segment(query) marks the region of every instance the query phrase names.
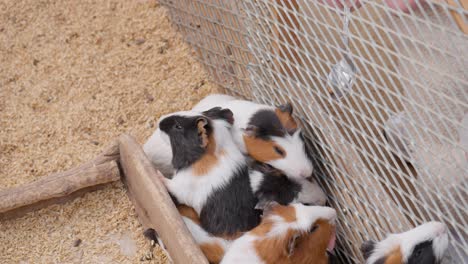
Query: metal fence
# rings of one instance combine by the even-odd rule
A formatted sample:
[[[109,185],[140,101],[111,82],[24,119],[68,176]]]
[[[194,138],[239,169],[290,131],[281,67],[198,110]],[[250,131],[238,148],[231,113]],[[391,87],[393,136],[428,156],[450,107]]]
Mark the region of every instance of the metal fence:
[[[446,263],[468,263],[467,227],[468,167],[468,8],[466,0],[313,0],[162,0],[169,10],[172,19],[208,70],[213,80],[233,94],[269,104],[291,101],[295,107],[295,113],[312,141],[318,163],[317,175],[328,192],[331,205],[337,209],[340,221],[338,226],[339,254],[342,263],[362,263],[359,245],[366,239],[381,239],[389,232],[400,232],[427,221],[438,220],[446,223],[450,229],[451,246]]]

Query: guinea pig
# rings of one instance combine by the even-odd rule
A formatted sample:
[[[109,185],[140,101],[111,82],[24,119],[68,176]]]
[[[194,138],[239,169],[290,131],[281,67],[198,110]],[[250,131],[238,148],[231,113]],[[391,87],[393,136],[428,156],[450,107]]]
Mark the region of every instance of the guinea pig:
[[[307,206],[300,204],[293,204],[285,206],[272,202],[265,210],[261,223],[256,227],[238,238],[231,240],[211,235],[201,227],[195,213],[190,211],[190,208],[178,208],[190,232],[210,263],[236,264],[241,263],[261,264],[286,263],[309,263],[324,264],[328,263],[328,251],[333,250],[335,242],[335,227],[336,213],[334,209],[328,207],[312,206]]]
[[[170,178],[174,175],[174,168],[172,164],[172,160],[173,156],[169,135],[162,131],[159,126],[160,122],[168,117],[179,114],[177,112],[161,116],[158,122],[158,126],[154,133],[152,134],[143,146],[143,150],[147,156],[153,164],[165,177]],[[222,119],[226,112],[219,107],[213,107],[202,113],[197,113],[211,118],[218,119]],[[224,117],[230,118],[229,122],[233,122],[233,118],[232,114]],[[198,115],[196,113],[190,112],[185,112],[186,113],[190,113],[190,115]],[[183,115],[184,112],[180,112]]]
[[[383,240],[379,242],[369,241],[364,242],[361,247],[362,252],[367,264],[436,264],[440,263],[448,246],[448,232],[445,224],[438,222],[428,222],[406,232],[395,234],[391,234]]]
[[[242,231],[246,231],[256,226],[260,221],[261,211],[256,209],[257,200],[250,187],[249,173],[247,159],[240,151],[234,142],[230,130],[233,122],[232,112],[226,109],[214,108],[201,113],[191,111],[177,112],[162,119],[159,124],[159,129],[168,136],[173,154],[172,163],[175,173],[172,179],[162,177],[161,179],[169,192],[179,203],[193,207],[200,217],[201,226],[210,233],[217,235],[232,235]]]
[[[221,262],[222,264],[247,263],[260,263],[277,264],[290,263],[298,264],[305,263],[324,264],[328,263],[328,251],[333,250],[335,242],[335,231],[336,211],[330,207],[310,206],[306,206],[302,204],[293,204],[286,206],[273,203],[270,210],[265,210],[261,224],[241,237],[232,242],[225,254]]]
[[[326,201],[326,195],[316,182],[312,179],[290,178],[280,171],[270,166],[257,162],[253,162],[250,167],[250,183],[252,190],[259,201],[256,207],[258,209],[262,209],[263,205],[272,201],[274,201],[282,205],[287,205],[291,203],[302,203],[306,205],[325,205]]]
[[[243,100],[237,100],[229,96],[216,94],[208,96],[199,102],[192,110],[195,111],[203,111],[214,106],[230,109],[234,115],[233,135],[236,143],[244,154],[247,154],[254,159],[260,162],[265,163],[284,172],[288,177],[295,178],[307,178],[311,176],[313,171],[313,165],[306,152],[304,141],[301,135],[301,130],[292,116],[293,108],[289,103],[278,107],[274,107]]]

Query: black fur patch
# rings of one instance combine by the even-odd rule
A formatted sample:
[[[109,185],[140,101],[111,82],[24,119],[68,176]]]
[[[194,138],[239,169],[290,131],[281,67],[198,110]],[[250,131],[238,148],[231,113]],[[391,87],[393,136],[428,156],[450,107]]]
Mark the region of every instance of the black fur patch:
[[[253,115],[249,121],[248,125],[252,126],[256,128],[255,136],[264,139],[268,139],[272,136],[283,137],[286,133],[286,129],[284,128],[275,112],[271,110],[259,110]]]
[[[215,235],[231,235],[240,232],[247,231],[257,226],[260,222],[261,211],[254,209],[258,201],[251,189],[247,165],[237,171],[228,184],[216,190],[208,197],[207,201],[201,211],[200,216],[201,226],[207,231]]]
[[[262,180],[257,191],[255,192],[255,196],[261,201],[275,201],[282,205],[287,205],[291,203],[298,195],[302,189],[302,186],[298,183],[290,179],[283,174],[279,171],[275,169],[266,170],[262,167],[260,167],[260,170],[264,175]],[[258,170],[259,166],[258,165],[254,165],[253,168]]]
[[[169,135],[173,155],[172,164],[175,169],[178,170],[189,167],[192,164],[201,158],[205,152],[205,148],[202,147],[202,138],[200,137],[197,125],[197,119],[206,117],[200,116],[189,117],[174,115],[166,118],[161,121],[159,126],[162,131]],[[205,128],[208,135],[212,134],[212,125],[209,119]]]
[[[407,264],[436,264],[441,260],[437,260],[434,253],[432,245],[432,241],[425,241],[415,246],[411,254],[408,259]]]
[[[156,244],[158,241],[158,234],[156,230],[152,228],[149,228],[145,230],[144,233],[143,233],[146,238],[151,241],[155,241]]]
[[[224,109],[220,107],[215,107],[203,112],[202,113],[202,114],[212,119],[221,119],[226,121],[231,124],[235,123],[234,122],[234,119],[232,111],[228,109]]]
[[[375,247],[376,244],[377,243],[371,240],[369,240],[362,243],[361,248],[360,248],[364,258],[366,260],[370,257]]]

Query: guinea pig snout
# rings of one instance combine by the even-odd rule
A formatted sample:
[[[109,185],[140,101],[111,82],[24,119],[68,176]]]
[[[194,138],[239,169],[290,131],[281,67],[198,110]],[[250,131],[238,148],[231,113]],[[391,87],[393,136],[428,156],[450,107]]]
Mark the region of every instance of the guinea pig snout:
[[[320,218],[321,218],[329,222],[329,223],[334,225],[335,224],[337,219],[337,215],[336,210],[330,207],[319,207],[321,212],[320,213]]]

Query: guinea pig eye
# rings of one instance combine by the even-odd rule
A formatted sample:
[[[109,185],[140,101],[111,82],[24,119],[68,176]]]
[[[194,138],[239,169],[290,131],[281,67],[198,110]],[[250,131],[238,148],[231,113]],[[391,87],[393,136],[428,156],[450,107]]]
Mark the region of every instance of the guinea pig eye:
[[[318,228],[319,226],[318,225],[314,225],[310,230],[309,233],[311,233],[315,232]]]
[[[182,128],[182,126],[176,123],[175,125],[174,123],[174,128],[178,130],[181,130]]]
[[[276,153],[283,157],[285,156],[285,152],[280,148],[276,146],[274,146],[274,149]]]

